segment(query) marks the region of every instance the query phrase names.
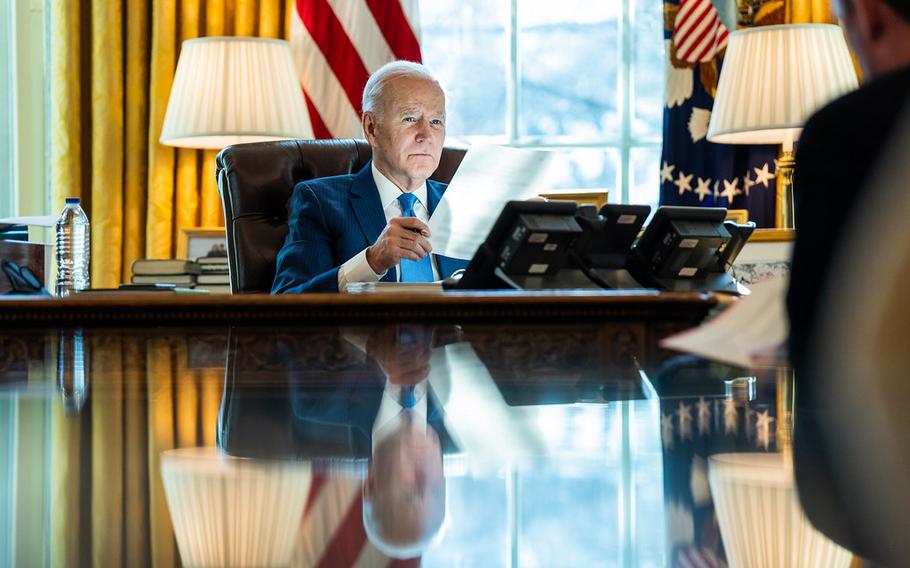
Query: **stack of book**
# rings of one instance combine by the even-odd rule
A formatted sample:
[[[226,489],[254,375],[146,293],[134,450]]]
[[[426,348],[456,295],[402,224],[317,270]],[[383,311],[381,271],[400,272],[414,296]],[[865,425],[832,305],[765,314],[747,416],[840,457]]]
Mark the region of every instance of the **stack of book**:
[[[136,284],[172,284],[184,288],[191,288],[195,286],[197,276],[201,271],[200,265],[193,261],[181,259],[139,259],[132,264],[132,274],[131,283]]]
[[[207,290],[211,293],[217,293],[230,294],[230,285],[228,265],[228,260],[226,256],[207,256],[197,258],[195,262],[200,266],[200,272],[196,280],[197,283],[195,289],[200,290]]]

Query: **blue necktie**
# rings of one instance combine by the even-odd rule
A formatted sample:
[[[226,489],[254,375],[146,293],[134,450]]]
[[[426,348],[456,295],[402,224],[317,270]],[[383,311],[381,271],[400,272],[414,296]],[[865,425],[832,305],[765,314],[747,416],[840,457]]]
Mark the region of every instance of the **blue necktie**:
[[[428,255],[417,262],[405,259],[401,259],[400,268],[401,273],[400,282],[432,282],[434,279],[430,256]],[[416,217],[413,207],[417,199],[415,195],[411,193],[402,193],[398,198],[401,204],[404,217]]]
[[[400,398],[399,402],[403,408],[408,409],[413,409],[416,404],[415,390],[413,386],[407,385],[401,387],[399,398]]]

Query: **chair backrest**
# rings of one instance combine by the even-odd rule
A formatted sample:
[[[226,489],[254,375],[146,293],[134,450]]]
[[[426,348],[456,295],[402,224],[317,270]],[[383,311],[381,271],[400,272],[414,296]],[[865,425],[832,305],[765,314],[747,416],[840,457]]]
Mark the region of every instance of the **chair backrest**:
[[[242,144],[225,147],[216,157],[216,177],[224,209],[231,287],[232,293],[269,292],[275,275],[277,255],[284,242],[288,229],[288,204],[294,188],[298,182],[322,177],[359,172],[372,157],[371,147],[364,140],[346,139],[296,140]],[[443,151],[439,167],[430,178],[448,184],[464,156],[467,148],[447,146]]]

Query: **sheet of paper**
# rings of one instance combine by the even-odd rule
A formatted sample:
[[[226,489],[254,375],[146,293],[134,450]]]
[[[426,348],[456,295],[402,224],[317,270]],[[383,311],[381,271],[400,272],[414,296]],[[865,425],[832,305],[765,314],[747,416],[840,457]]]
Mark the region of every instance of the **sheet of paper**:
[[[51,227],[55,226],[58,216],[19,216],[21,217],[0,218],[0,225],[21,225],[32,226]]]
[[[477,249],[486,237],[506,202],[512,200],[524,200],[537,195],[543,190],[545,181],[553,156],[553,152],[482,144],[475,144],[470,147],[430,220],[431,242],[434,253],[461,259],[471,259]]]
[[[782,345],[787,339],[789,324],[785,306],[785,296],[788,282],[787,278],[776,278],[751,285],[751,294],[740,299],[720,315],[698,327],[669,337],[660,342],[661,347],[696,354],[707,358],[749,368],[757,356],[762,356]]]
[[[528,412],[508,406],[489,372],[469,343],[456,343],[433,349],[428,381],[438,406],[442,408],[446,429],[469,458],[473,471],[497,471],[506,464],[519,462],[531,456],[545,455],[546,447],[537,421],[528,420]]]

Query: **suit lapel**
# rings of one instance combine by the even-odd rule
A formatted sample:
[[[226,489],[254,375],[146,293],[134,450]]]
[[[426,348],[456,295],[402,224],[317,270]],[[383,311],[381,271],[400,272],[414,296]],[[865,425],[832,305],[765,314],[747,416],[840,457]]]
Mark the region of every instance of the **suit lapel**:
[[[351,187],[351,205],[361,227],[368,246],[374,243],[378,238],[386,223],[383,209],[371,170],[371,162],[367,164],[354,178]]]
[[[427,210],[431,218],[436,207],[441,199],[446,186],[437,182],[427,179]]]
[[[427,179],[427,209],[431,218],[443,195],[446,186],[437,182]],[[432,261],[436,266],[437,273],[442,279],[446,278],[443,272],[440,262],[440,257],[436,254],[431,254]]]

